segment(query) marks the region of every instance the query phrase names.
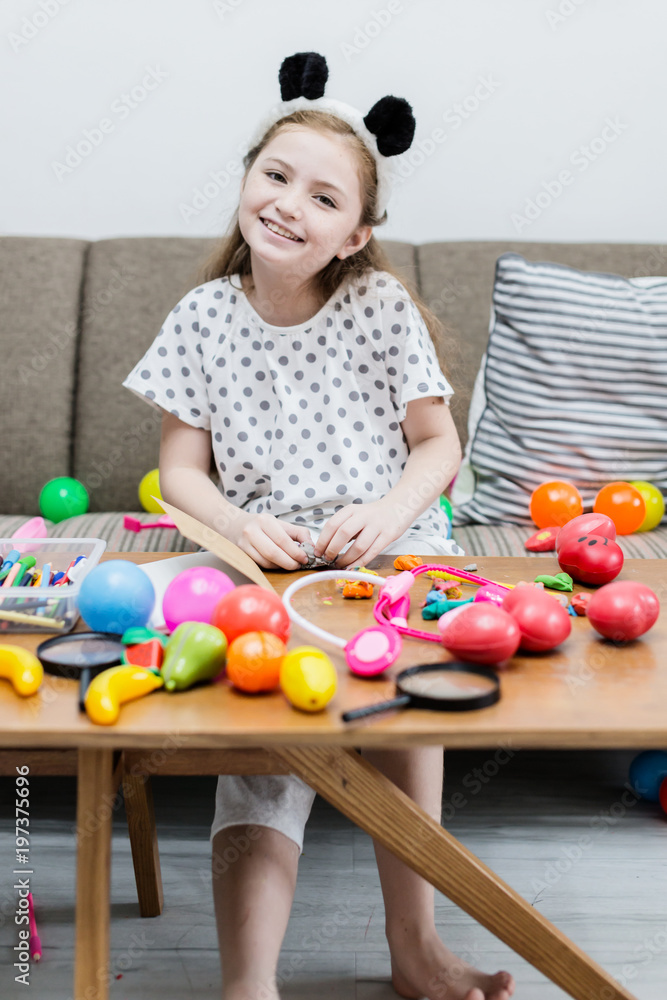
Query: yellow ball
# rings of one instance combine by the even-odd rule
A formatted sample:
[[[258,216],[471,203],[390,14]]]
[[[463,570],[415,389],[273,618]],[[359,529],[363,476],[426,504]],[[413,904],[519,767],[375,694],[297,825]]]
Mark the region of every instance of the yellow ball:
[[[651,530],[659,524],[665,513],[665,502],[663,497],[657,487],[650,483],[645,481],[634,481],[630,484],[635,487],[641,494],[644,499],[646,507],[646,514],[644,519],[637,531],[643,532]]]
[[[287,698],[294,707],[310,712],[321,711],[335,694],[337,683],[337,676],[335,668],[331,660],[324,652],[313,646],[301,646],[289,651],[283,658],[280,671],[280,685]]]
[[[139,485],[138,493],[140,502],[145,511],[152,513],[164,514],[164,509],[156,503],[153,497],[162,498],[159,485],[159,469],[156,468],[147,473],[142,479]]]

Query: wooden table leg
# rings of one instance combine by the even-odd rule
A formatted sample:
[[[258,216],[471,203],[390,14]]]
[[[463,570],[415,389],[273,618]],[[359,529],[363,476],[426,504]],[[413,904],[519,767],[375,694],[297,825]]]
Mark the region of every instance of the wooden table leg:
[[[77,872],[75,942],[74,1000],[107,1000],[109,981],[109,952],[111,840],[113,792],[113,750],[78,749],[77,814]]]
[[[391,782],[357,753],[337,747],[271,747],[272,752],[286,763],[294,773],[358,825],[576,1000],[636,1000],[633,996],[520,896]]]
[[[149,776],[136,775],[125,769],[123,775],[124,799],[141,917],[154,917],[161,914],[163,906],[163,890],[152,790]]]

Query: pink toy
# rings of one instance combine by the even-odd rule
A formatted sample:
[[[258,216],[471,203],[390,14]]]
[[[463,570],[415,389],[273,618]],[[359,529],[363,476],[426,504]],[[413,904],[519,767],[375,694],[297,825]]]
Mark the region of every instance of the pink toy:
[[[576,516],[559,530],[556,540],[556,552],[559,553],[562,547],[570,541],[582,536],[594,534],[606,537],[615,542],[616,537],[616,528],[611,518],[604,514],[596,513],[587,513]]]
[[[142,523],[139,519],[129,515],[124,515],[124,528],[138,533],[142,530],[154,528],[175,528],[176,526],[172,519],[166,514],[159,517],[157,521],[149,523]]]
[[[494,584],[485,584],[479,588],[474,597],[472,602],[490,602],[502,607],[504,599],[508,595],[508,590],[500,585]]]
[[[166,625],[172,631],[183,622],[196,621],[210,623],[217,603],[223,596],[235,588],[233,581],[224,573],[212,567],[192,567],[181,572],[172,580],[165,591],[162,608]]]
[[[591,598],[587,607],[587,614],[592,626],[604,637],[620,642],[632,641],[647,632],[657,621],[660,609],[658,598],[651,588],[637,581],[616,581],[600,588]]]
[[[543,590],[531,587],[517,587],[505,596],[502,607],[516,620],[521,633],[520,648],[532,652],[540,652],[552,649],[565,640],[571,633],[571,618],[559,602]]]
[[[454,655],[468,661],[485,664],[495,664],[505,661],[516,653],[521,639],[521,634],[518,624],[509,613],[496,605],[488,602],[472,603],[456,608],[438,619],[438,628],[443,646]]]
[[[400,635],[396,629],[380,625],[376,625],[364,629],[358,633],[345,645],[344,649],[346,660],[351,671],[358,676],[366,677],[373,676],[380,673],[395,662],[401,652],[402,644]]]
[[[37,516],[28,521],[19,527],[12,535],[12,539],[19,539],[23,538],[30,539],[42,539],[48,537],[48,530],[43,517]],[[40,549],[40,544],[24,544],[18,546],[19,551],[23,554]]]

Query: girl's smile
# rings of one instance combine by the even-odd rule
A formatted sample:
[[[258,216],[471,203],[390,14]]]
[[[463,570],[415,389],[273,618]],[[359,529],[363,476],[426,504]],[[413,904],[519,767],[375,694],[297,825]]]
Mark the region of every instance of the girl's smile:
[[[282,237],[294,242],[304,242],[302,238],[271,220],[267,220],[266,218],[261,218],[260,220],[269,231]]]

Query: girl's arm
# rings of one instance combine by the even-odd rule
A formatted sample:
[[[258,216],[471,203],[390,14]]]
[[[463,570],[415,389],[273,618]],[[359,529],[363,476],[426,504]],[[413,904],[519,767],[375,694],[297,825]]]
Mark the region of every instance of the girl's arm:
[[[342,567],[368,563],[388,545],[406,531],[420,514],[440,495],[456,474],[461,461],[461,445],[449,408],[441,397],[422,397],[407,404],[406,417],[401,425],[409,447],[409,455],[400,480],[381,500],[365,504],[349,504],[331,517],[322,531],[315,547],[315,554],[333,560],[350,539],[356,539],[339,561]]]
[[[307,560],[307,554],[298,546],[298,541],[312,541],[306,527],[287,524],[268,514],[256,514],[245,512],[225,499],[209,477],[212,446],[210,432],[187,424],[171,414],[165,412],[162,418],[159,466],[160,490],[165,500],[199,520],[239,546],[261,566],[267,568],[299,569]]]

